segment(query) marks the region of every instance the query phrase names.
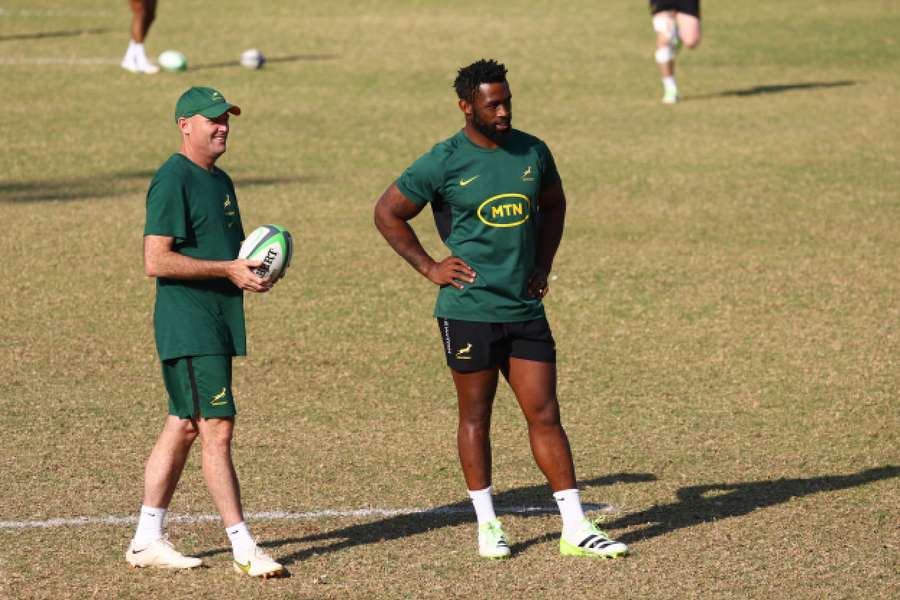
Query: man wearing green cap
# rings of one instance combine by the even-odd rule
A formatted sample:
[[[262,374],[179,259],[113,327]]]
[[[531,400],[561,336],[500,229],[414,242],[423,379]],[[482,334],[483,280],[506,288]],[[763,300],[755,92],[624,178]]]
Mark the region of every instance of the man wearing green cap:
[[[126,552],[126,561],[134,567],[192,568],[202,565],[202,560],[179,553],[164,535],[164,519],[192,444],[199,435],[202,447],[202,469],[209,491],[225,525],[233,550],[235,571],[263,578],[282,575],[285,569],[258,547],[244,522],[238,481],[231,458],[231,442],[236,411],[231,387],[232,357],[246,355],[243,291],[267,292],[272,284],[252,272],[262,261],[236,259],[244,234],[232,179],[214,163],[226,150],[230,115],[240,115],[240,107],[227,102],[220,92],[210,88],[192,87],[176,103],[175,120],[182,136],[182,147],[160,167],[149,186],[144,241],[144,272],[158,281],[154,317],[155,337],[168,397],[169,415],[146,464],[143,501],[136,532]]]

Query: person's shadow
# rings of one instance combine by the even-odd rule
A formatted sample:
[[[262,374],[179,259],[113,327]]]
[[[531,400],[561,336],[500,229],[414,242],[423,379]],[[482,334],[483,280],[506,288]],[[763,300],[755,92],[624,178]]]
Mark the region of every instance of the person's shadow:
[[[855,487],[890,478],[900,476],[900,466],[889,465],[870,469],[849,475],[827,475],[805,479],[780,479],[769,481],[699,485],[681,488],[676,494],[680,501],[657,506],[604,523],[604,527],[615,529],[644,525],[646,526],[617,537],[624,542],[631,543],[651,538],[700,523],[745,515],[755,510],[786,502],[792,498]]]
[[[610,531],[643,525],[640,529],[610,536],[620,541],[631,544],[705,522],[741,516],[757,510],[785,502],[793,498],[822,492],[833,491],[859,486],[900,475],[900,466],[888,465],[848,475],[825,475],[813,478],[699,485],[681,488],[677,493],[679,501],[652,507],[646,510],[611,520],[604,520],[601,524],[602,529]],[[535,544],[544,543],[557,538],[559,533],[554,532],[511,546],[514,553]]]
[[[611,531],[637,526],[643,527],[611,537],[630,544],[705,522],[740,516],[802,496],[860,486],[900,475],[900,466],[888,465],[848,475],[824,475],[819,477],[733,483],[719,483],[684,487],[677,491],[678,501],[652,507],[646,510],[603,522],[601,528]],[[315,555],[329,553],[356,546],[381,542],[426,533],[432,530],[474,522],[474,512],[467,500],[414,513],[407,513],[362,524],[356,524],[330,531],[261,543],[263,547],[274,548],[285,545],[326,541],[325,545],[310,547],[278,558],[285,566]],[[533,508],[545,504],[550,490],[545,484],[504,491],[495,495],[495,505],[498,513],[514,513],[526,517],[545,514],[556,509]],[[641,473],[621,473],[579,482],[581,488],[624,482],[631,483],[655,481],[656,475]],[[555,540],[559,534],[555,531],[510,546],[514,554],[536,544]],[[217,548],[195,555],[199,557],[211,556],[226,552],[227,548]],[[587,510],[600,507],[587,505]]]
[[[475,522],[474,512],[470,502],[466,500],[417,512],[397,515],[367,523],[355,524],[335,530],[260,543],[262,547],[275,548],[285,545],[326,541],[326,544],[305,549],[283,556],[277,556],[277,560],[287,566],[314,555],[330,553],[356,546],[381,542],[422,534],[437,529]],[[549,487],[545,484],[507,490],[494,495],[495,510],[501,514],[514,513],[525,518],[555,512],[556,508],[541,508],[552,494]],[[635,483],[653,481],[657,479],[655,475],[646,473],[619,473],[578,482],[580,488],[609,485],[616,483]],[[195,555],[201,558],[227,552],[226,548],[217,548]],[[587,509],[604,508],[597,505],[585,505]],[[518,546],[514,545],[510,548],[515,552]]]
[[[796,91],[801,91],[851,86],[859,84],[857,81],[849,80],[838,80],[840,81],[794,83],[759,85],[741,89],[734,89],[704,94],[688,95],[681,98],[686,101],[728,97],[750,97],[767,94],[775,94]]]

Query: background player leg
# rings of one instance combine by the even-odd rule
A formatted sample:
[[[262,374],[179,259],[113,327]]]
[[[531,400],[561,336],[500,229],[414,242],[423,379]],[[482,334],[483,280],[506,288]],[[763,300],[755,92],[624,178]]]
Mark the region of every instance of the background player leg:
[[[679,12],[675,15],[678,37],[682,45],[690,49],[694,49],[700,44],[701,38],[701,24],[699,18],[689,14]]]
[[[663,102],[669,104],[677,102],[678,98],[677,86],[675,78],[675,69],[674,60],[677,52],[679,40],[679,33],[677,29],[675,11],[663,11],[653,14],[653,26],[656,33],[656,44],[655,59],[659,67],[664,89]]]
[[[158,68],[150,62],[146,56],[143,44],[151,25],[155,19],[157,0],[130,0],[129,4],[132,11],[132,17],[130,30],[131,38],[128,49],[120,65],[127,70],[137,73],[158,73]]]
[[[462,373],[451,369],[458,397],[459,415],[457,438],[459,457],[469,495],[472,500],[479,526],[479,555],[489,558],[504,558],[510,555],[507,539],[495,514],[492,497],[491,471],[490,424],[493,403],[499,378],[497,368],[469,373]]]

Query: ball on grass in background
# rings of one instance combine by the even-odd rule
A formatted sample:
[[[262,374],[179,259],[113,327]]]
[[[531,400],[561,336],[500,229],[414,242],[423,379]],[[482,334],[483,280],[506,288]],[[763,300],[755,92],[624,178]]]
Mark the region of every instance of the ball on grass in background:
[[[240,55],[240,63],[243,67],[254,70],[260,68],[264,65],[265,61],[264,55],[260,50],[253,48],[246,50]]]
[[[261,260],[263,264],[253,269],[256,275],[266,280],[271,279],[273,283],[285,275],[286,271],[290,264],[293,251],[293,242],[291,234],[281,226],[268,224],[257,228],[250,233],[240,247],[238,258],[246,259]]]
[[[179,72],[187,70],[187,59],[183,53],[173,50],[167,50],[160,54],[158,58],[158,64],[165,70],[171,72]]]

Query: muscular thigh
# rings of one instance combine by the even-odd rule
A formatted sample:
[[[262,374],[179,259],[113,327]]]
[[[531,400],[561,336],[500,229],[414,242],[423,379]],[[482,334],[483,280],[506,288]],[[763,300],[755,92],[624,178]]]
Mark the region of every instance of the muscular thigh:
[[[528,422],[554,423],[559,421],[559,410],[556,392],[556,363],[514,358],[510,358],[508,368],[503,371]]]

